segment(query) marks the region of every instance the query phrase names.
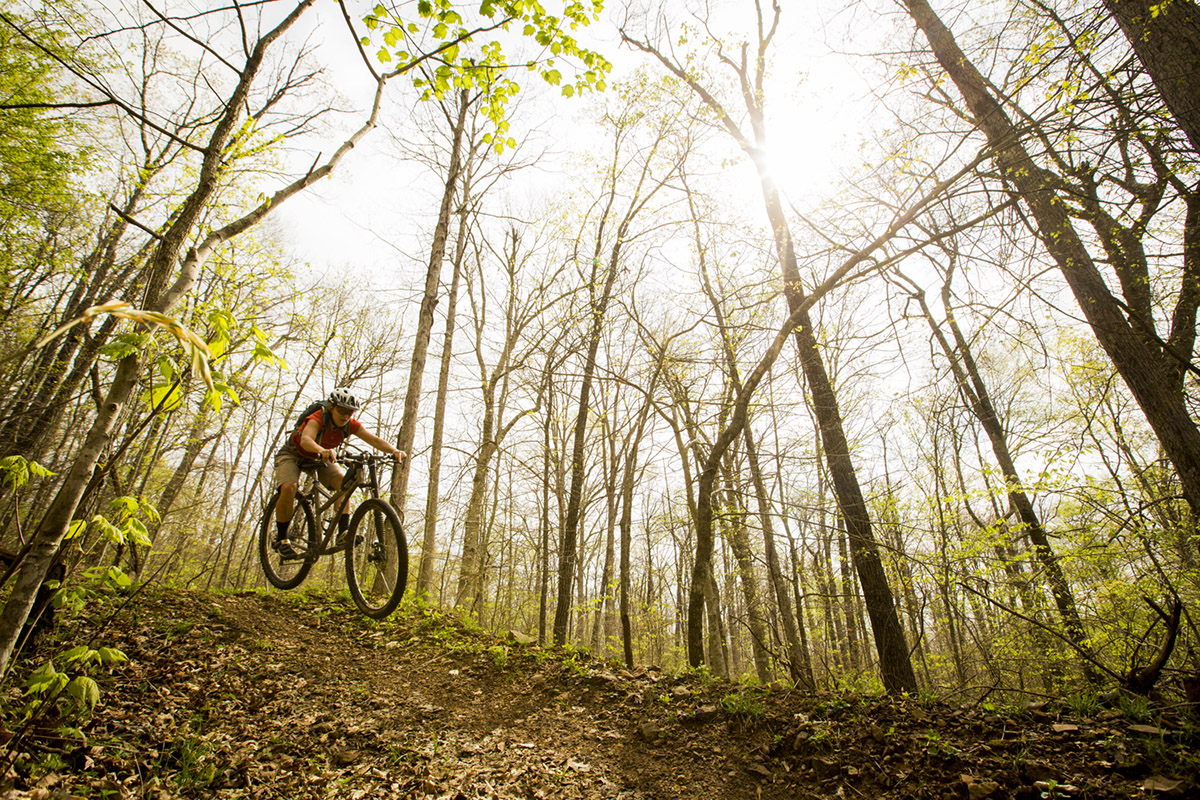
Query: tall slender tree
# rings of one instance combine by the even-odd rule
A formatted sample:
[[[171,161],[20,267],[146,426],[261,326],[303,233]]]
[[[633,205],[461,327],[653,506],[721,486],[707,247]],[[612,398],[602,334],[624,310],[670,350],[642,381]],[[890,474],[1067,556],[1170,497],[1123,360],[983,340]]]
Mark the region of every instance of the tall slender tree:
[[[873,627],[883,682],[889,691],[916,691],[916,681],[894,601],[882,563],[844,429],[842,415],[807,308],[803,281],[799,272],[790,226],[784,211],[782,195],[768,166],[764,84],[769,50],[778,26],[781,7],[775,2],[770,19],[764,17],[762,6],[756,1],[757,40],[752,54],[749,43],[743,44],[736,58],[726,54],[720,42],[713,42],[719,61],[735,74],[751,130],[750,136],[742,130],[732,109],[727,107],[696,77],[696,73],[671,58],[648,41],[637,39],[622,29],[622,40],[653,57],[696,94],[755,165],[760,181],[766,213],[774,238],[782,275],[784,291],[791,314],[799,317],[794,336],[820,428],[821,437],[840,508],[846,521],[853,556]]]
[[[1129,184],[1124,177],[1133,164],[1070,163],[1049,153],[1050,162],[1066,170],[1074,182],[1045,165],[1046,159],[1035,157],[1028,144],[1031,138],[1004,108],[1009,99],[997,97],[992,85],[959,46],[955,36],[925,0],[904,0],[905,7],[924,35],[936,59],[961,94],[975,126],[988,139],[1005,182],[1029,210],[1039,240],[1067,282],[1095,336],[1138,403],[1179,476],[1183,494],[1194,516],[1200,513],[1200,430],[1189,414],[1181,383],[1194,347],[1197,308],[1200,297],[1200,195],[1184,187],[1186,210],[1182,234],[1183,248],[1182,288],[1177,297],[1168,334],[1163,338],[1156,332],[1151,278],[1139,235],[1162,204],[1163,190],[1176,181],[1152,142],[1140,134],[1131,139],[1148,154],[1150,167],[1160,175],[1150,184]],[[1122,225],[1105,209],[1099,194],[1097,175],[1099,169],[1112,170],[1142,208],[1132,225]],[[1072,220],[1087,220],[1112,261],[1122,296],[1115,295]],[[1098,77],[1100,93],[1117,101],[1114,90]],[[1125,119],[1132,131],[1139,130],[1137,119]],[[1118,115],[1127,115],[1120,103],[1114,107]],[[1045,144],[1045,136],[1033,140]]]

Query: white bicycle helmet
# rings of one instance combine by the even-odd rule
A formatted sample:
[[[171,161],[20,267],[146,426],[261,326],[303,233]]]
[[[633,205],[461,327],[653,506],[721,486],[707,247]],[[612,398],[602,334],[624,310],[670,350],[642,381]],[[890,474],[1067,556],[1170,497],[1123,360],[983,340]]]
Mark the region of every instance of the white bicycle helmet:
[[[328,401],[330,405],[343,407],[352,410],[358,410],[360,406],[357,400],[349,388],[336,388],[329,396]]]

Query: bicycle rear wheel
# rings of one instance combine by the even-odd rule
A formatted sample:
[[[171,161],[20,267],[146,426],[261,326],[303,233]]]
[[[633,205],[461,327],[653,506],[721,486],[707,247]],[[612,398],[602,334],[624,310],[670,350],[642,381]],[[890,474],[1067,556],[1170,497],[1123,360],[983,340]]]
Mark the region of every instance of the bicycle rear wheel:
[[[347,582],[352,596],[362,612],[373,619],[384,619],[394,611],[404,592],[408,574],[408,554],[406,541],[397,512],[384,500],[373,498],[367,500],[357,508],[351,521],[345,556]]]
[[[294,549],[300,552],[300,558],[283,558],[279,552],[274,513],[280,492],[277,488],[266,505],[259,533],[259,555],[264,574],[272,586],[285,590],[294,588],[300,584],[308,574],[320,551],[320,533],[316,524],[311,505],[305,496],[297,494],[292,521],[289,527],[289,539]]]

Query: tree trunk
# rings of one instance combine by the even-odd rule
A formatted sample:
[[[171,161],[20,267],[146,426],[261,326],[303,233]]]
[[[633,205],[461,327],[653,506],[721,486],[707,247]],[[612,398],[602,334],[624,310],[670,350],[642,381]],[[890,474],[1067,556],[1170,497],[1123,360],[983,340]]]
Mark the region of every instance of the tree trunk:
[[[1191,0],[1103,0],[1103,4],[1115,19],[1187,137],[1193,151],[1200,154],[1200,8]]]
[[[960,91],[977,125],[991,144],[1004,177],[1012,185],[1031,212],[1043,245],[1065,278],[1094,334],[1141,408],[1162,447],[1178,473],[1184,496],[1194,516],[1200,515],[1200,431],[1188,413],[1182,393],[1172,390],[1173,378],[1168,354],[1153,351],[1125,315],[1123,305],[1114,297],[1070,219],[1057,176],[1038,166],[1022,143],[1021,134],[998,101],[990,93],[987,82],[958,46],[953,35],[924,0],[903,0],[906,7],[927,38],[935,56]]]
[[[620,547],[619,576],[619,614],[623,657],[627,669],[633,669],[633,657],[630,586],[631,576],[632,520],[632,503],[640,435],[640,430],[632,439],[625,461],[621,489]]]
[[[239,439],[236,455],[230,467],[230,471],[225,484],[217,517],[218,523],[224,532],[225,559],[222,567],[218,585],[220,589],[227,588],[233,553],[235,552],[243,520],[239,519],[236,525],[231,525],[228,516],[228,511],[235,481],[234,478],[252,442],[253,425],[248,420],[243,426]],[[257,399],[248,416],[252,420],[259,406]]]
[[[751,639],[751,647],[757,676],[760,682],[768,683],[771,679],[769,658],[766,648],[766,632],[753,562],[745,520],[745,509],[735,499],[736,488],[733,481],[732,466],[727,458],[725,469],[725,509],[722,516],[724,532],[738,566],[738,577],[746,606],[747,625]]]
[[[475,461],[471,486],[471,492],[464,521],[464,534],[460,572],[455,598],[455,606],[473,611],[479,599],[477,592],[482,583],[483,559],[483,544],[481,534],[484,512],[484,504],[491,459],[497,449],[493,436],[494,410],[490,402],[485,409],[484,418],[483,440]]]
[[[1017,472],[1004,424],[1000,419],[967,341],[956,321],[951,304],[950,276],[948,272],[941,293],[942,301],[948,326],[954,339],[954,347],[950,343],[925,302],[924,292],[917,288],[912,293],[947,359],[960,394],[988,437],[1004,478],[1010,503],[1020,520],[1021,529],[1027,533],[1033,545],[1034,554],[1043,569],[1068,637],[1081,653],[1090,653],[1087,635],[1077,610],[1073,593],[1047,535]],[[1081,665],[1086,678],[1094,684],[1102,680],[1091,664],[1084,659]]]
[[[616,532],[622,494],[617,485],[621,464],[621,450],[618,446],[616,438],[614,413],[608,413],[602,422],[608,446],[608,467],[605,471],[606,507],[604,558],[602,566],[599,587],[600,594],[597,606],[596,624],[593,635],[593,652],[599,657],[604,657],[615,616],[616,594],[613,577],[616,554]],[[612,406],[618,405],[615,397]]]
[[[758,458],[756,446],[748,418],[743,434],[751,477],[759,510],[759,517],[763,532],[769,580],[773,588],[784,638],[787,648],[789,670],[791,678],[796,684],[810,691],[815,689],[811,667],[807,653],[800,643],[798,630],[789,592],[789,587],[781,569],[775,541],[774,527],[772,522],[770,498],[765,486]]]
[[[570,491],[559,566],[557,604],[553,627],[554,643],[560,646],[565,643],[571,608],[571,579],[576,566],[578,532],[584,474],[584,454],[592,384],[596,367],[596,360],[608,305],[618,272],[622,240],[629,221],[628,216],[622,224],[613,246],[603,285],[598,296],[593,298],[591,304],[591,325],[579,396],[571,461]],[[595,286],[598,278],[600,259],[598,254],[594,257],[590,286]]]
[[[724,634],[724,626],[721,620],[720,598],[718,588],[710,568],[704,586],[703,595],[707,614],[708,648],[708,657],[707,661],[713,673],[720,677],[726,678],[730,677],[727,646]]]
[[[888,692],[915,692],[917,687],[903,632],[873,534],[844,431],[841,414],[808,313],[812,301],[806,298],[796,261],[792,239],[778,189],[764,156],[767,151],[762,77],[766,67],[765,57],[775,25],[765,24],[759,8],[759,40],[752,69],[744,48],[741,64],[724,59],[735,71],[753,132],[753,138],[745,136],[729,113],[708,90],[698,84],[694,75],[649,46],[631,39],[622,31],[623,40],[651,54],[691,88],[719,116],[721,123],[753,162],[759,176],[766,213],[774,235],[792,326],[813,406],[820,425],[822,439],[838,502],[846,521],[851,549],[874,632],[883,683]],[[780,6],[773,6],[777,23]]]
[[[548,606],[549,584],[550,497],[551,477],[551,430],[554,408],[554,393],[548,371],[545,379],[546,413],[543,425],[543,449],[541,536],[538,584],[539,607],[538,630],[538,641],[540,646],[545,644]]]
[[[162,527],[162,520],[170,513],[175,501],[196,461],[203,446],[214,437],[203,436],[211,417],[202,410],[195,415],[191,430],[185,439],[186,443],[183,455],[159,497],[155,507],[161,519],[151,535],[151,542],[155,541]]]
[[[624,660],[627,668],[633,669],[633,658],[630,587],[632,553],[632,514],[638,454],[665,357],[664,350],[656,362],[656,367],[646,392],[646,400],[639,412],[626,454],[621,487],[620,547],[619,582],[619,610]],[[650,548],[647,548],[647,560],[651,557]],[[652,578],[648,578],[648,584],[652,582]]]
[[[374,127],[386,81],[378,80],[373,108],[365,124],[344,141],[324,164],[283,187],[237,219],[208,233],[181,258],[186,243],[194,236],[196,226],[217,190],[221,175],[227,168],[228,149],[247,106],[251,88],[270,48],[312,5],[315,0],[303,0],[275,27],[262,35],[248,54],[237,83],[214,122],[202,156],[194,188],[174,214],[158,240],[149,263],[144,310],[166,314],[193,287],[200,269],[212,250],[260,222],[284,202],[331,173],[350,150]],[[135,354],[123,358],[81,449],[34,536],[31,556],[23,563],[14,588],[0,616],[0,676],[6,672],[18,634],[32,606],[36,592],[69,528],[72,516],[110,439],[116,418],[136,387],[141,355]]]
[[[117,320],[109,317],[94,337],[88,335],[88,323],[76,326],[43,349],[30,373],[31,382],[7,411],[5,424],[0,430],[0,441],[9,442],[9,451],[34,461],[39,460],[45,452],[47,437],[57,426],[62,414],[95,361],[98,350],[115,328]],[[144,193],[148,178],[161,168],[157,165],[144,165],[141,178],[124,203],[123,215],[114,215],[95,246],[80,263],[80,279],[64,310],[63,323],[76,318],[98,301],[100,291],[112,292],[129,282],[138,270],[126,269],[116,282],[105,282],[116,261],[118,247],[129,226],[125,220],[136,211]]]
[[[456,195],[461,169],[461,147],[470,101],[467,88],[459,92],[458,116],[453,128],[449,165],[434,233],[413,348],[403,413],[397,446],[409,456],[398,465],[394,472],[391,489],[391,502],[403,518],[407,501],[408,483],[411,466],[426,357],[433,326],[441,272],[449,230],[453,202]]]
[[[460,219],[451,284],[449,291],[446,315],[446,326],[444,334],[429,461],[429,482],[427,492],[421,557],[417,585],[418,595],[428,596],[432,592],[436,549],[436,532],[439,509],[439,488],[446,405],[454,334],[456,325],[457,298],[465,252],[466,222],[464,214]]]

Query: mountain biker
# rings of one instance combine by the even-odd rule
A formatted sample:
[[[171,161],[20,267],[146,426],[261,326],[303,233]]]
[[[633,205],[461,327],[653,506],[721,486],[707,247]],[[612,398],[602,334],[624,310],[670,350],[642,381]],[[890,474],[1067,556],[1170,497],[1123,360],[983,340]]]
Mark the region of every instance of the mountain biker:
[[[282,558],[298,558],[302,555],[289,540],[288,529],[294,513],[294,502],[301,471],[315,470],[321,483],[335,492],[340,490],[345,471],[337,462],[336,450],[349,435],[357,436],[375,449],[401,459],[405,458],[405,453],[367,430],[352,414],[359,409],[359,403],[349,388],[338,388],[333,391],[322,406],[304,417],[275,456],[275,481],[280,490],[275,512],[277,529],[276,546]],[[346,510],[349,500],[347,496],[338,511],[339,544],[344,538],[349,526],[349,516]]]

